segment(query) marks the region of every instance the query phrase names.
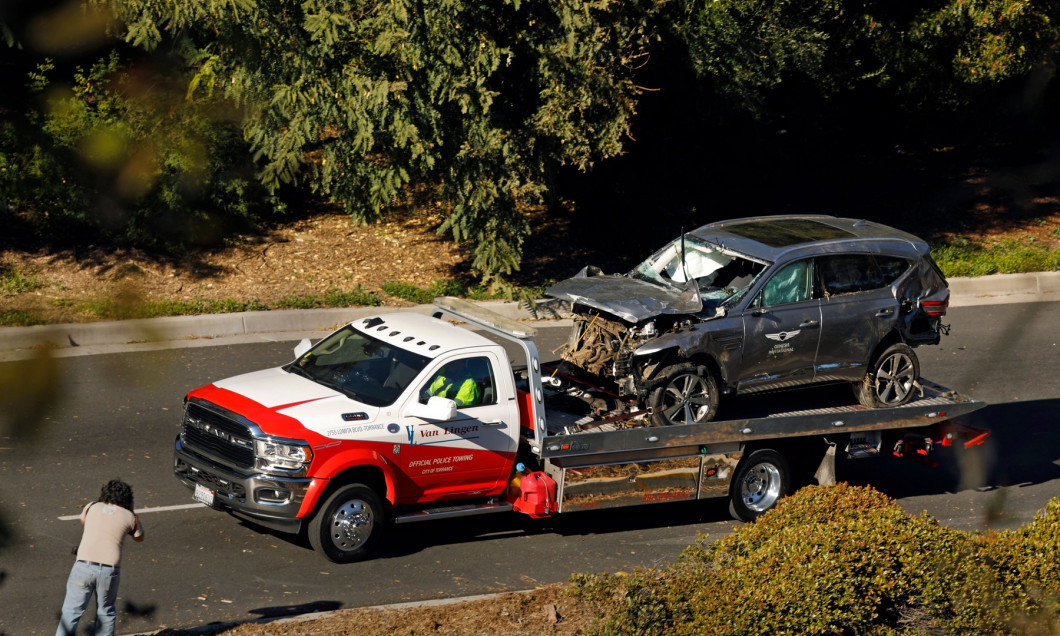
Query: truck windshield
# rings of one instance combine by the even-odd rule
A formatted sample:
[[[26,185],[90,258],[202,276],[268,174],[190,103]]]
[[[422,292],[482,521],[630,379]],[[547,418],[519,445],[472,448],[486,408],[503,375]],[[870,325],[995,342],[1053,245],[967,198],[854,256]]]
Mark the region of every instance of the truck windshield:
[[[409,385],[427,365],[429,358],[406,350],[363,333],[347,326],[329,335],[307,352],[285,367],[288,372],[296,373],[341,392],[351,398],[372,406],[380,407],[393,404]]]

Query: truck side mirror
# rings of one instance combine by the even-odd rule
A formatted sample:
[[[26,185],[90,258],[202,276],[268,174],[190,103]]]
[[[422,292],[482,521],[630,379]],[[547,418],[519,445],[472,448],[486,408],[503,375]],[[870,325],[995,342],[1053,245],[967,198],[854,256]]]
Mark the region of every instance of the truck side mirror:
[[[311,340],[304,338],[294,347],[294,353],[296,358],[299,358],[312,347]]]
[[[412,402],[406,410],[406,415],[417,417],[423,419],[439,421],[448,421],[456,418],[457,412],[456,402],[454,400],[438,396],[431,396],[425,405],[417,401]]]

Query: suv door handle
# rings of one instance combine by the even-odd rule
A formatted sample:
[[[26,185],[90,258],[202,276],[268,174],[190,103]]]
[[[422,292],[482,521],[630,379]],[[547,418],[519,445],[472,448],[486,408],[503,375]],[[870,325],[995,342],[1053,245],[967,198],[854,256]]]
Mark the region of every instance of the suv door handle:
[[[806,320],[799,324],[800,328],[815,328],[819,327],[819,322],[815,320]]]
[[[507,425],[504,421],[498,420],[493,421],[481,421],[481,423],[484,427],[491,428],[503,428]]]
[[[894,308],[886,308],[878,311],[875,315],[877,317],[883,317],[890,316],[894,314]]]

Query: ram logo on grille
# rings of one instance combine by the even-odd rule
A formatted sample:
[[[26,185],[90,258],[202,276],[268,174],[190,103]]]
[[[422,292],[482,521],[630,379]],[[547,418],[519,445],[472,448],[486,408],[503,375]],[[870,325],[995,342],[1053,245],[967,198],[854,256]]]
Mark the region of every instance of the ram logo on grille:
[[[219,438],[231,444],[247,448],[252,448],[252,440],[242,439],[222,429],[194,416],[188,415],[185,418],[185,425],[190,428],[193,428],[202,432]]]

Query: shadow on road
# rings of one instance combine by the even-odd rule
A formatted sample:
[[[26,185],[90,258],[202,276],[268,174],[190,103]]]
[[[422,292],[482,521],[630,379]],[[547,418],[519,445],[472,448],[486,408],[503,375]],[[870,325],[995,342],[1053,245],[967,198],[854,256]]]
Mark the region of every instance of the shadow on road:
[[[971,448],[937,448],[933,455],[940,465],[932,467],[890,456],[888,448],[877,458],[837,461],[837,480],[857,485],[868,485],[895,499],[958,492],[964,490],[1030,485],[1060,479],[1060,429],[1054,413],[1060,412],[1060,399],[990,405],[961,419],[966,425],[991,430],[991,435],[983,445]],[[731,522],[727,498],[579,512],[547,519],[535,520],[509,513],[390,526],[376,558],[401,558],[435,546],[481,542],[531,534],[552,533],[567,536],[603,535],[670,526],[688,526],[705,523]],[[814,391],[794,392],[784,398],[805,399],[817,405],[823,400],[840,403],[850,399],[849,387],[841,387]],[[304,537],[274,533],[277,538],[312,551]],[[752,402],[735,406],[741,415],[755,408]],[[244,521],[245,525],[261,532],[270,532]]]
[[[959,420],[965,424],[990,431],[990,436],[983,445],[967,449],[954,447],[938,449],[936,453],[940,465],[935,468],[888,456],[865,460],[849,460],[837,467],[838,479],[858,484],[868,484],[894,498],[936,494],[973,489],[988,489],[1039,484],[1060,478],[1060,424],[1056,415],[1060,410],[1060,400],[1052,399],[989,405]]]

